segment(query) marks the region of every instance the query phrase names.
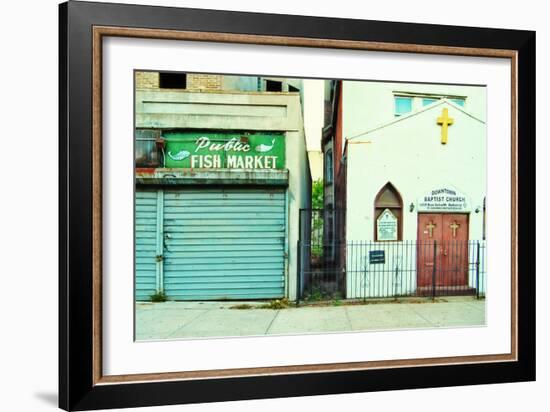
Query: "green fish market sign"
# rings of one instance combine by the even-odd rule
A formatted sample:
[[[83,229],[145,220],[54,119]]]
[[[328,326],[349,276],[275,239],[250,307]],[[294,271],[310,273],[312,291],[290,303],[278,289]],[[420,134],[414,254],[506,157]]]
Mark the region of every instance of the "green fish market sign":
[[[164,132],[162,135],[165,140],[165,167],[170,168],[225,169],[285,169],[285,141],[283,133],[221,133],[199,132]]]

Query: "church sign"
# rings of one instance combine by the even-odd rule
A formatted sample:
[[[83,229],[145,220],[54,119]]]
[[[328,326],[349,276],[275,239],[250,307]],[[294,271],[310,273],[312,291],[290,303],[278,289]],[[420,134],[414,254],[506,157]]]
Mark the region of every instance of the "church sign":
[[[285,169],[285,141],[283,133],[265,133],[183,132],[163,132],[162,136],[165,140],[165,168],[215,169]]]
[[[393,241],[398,240],[398,219],[389,209],[385,209],[377,219],[377,241]]]
[[[431,190],[418,199],[418,203],[417,210],[420,212],[468,212],[470,207],[468,199],[466,195],[451,187],[439,187]]]

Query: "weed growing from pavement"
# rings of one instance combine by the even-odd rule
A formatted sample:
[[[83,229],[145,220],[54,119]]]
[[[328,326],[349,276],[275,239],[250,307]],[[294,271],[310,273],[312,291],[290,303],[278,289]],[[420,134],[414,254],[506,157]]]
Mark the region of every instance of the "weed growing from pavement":
[[[229,309],[235,309],[242,310],[251,309],[255,308],[255,306],[248,304],[238,304],[236,305],[230,306]]]
[[[340,293],[336,292],[330,292],[317,287],[316,287],[311,290],[305,294],[304,302],[319,302],[336,301],[340,301],[341,297]]]
[[[150,298],[151,302],[165,302],[167,301],[167,297],[165,293],[162,291],[158,291],[150,295]]]
[[[277,310],[282,309],[304,307],[328,307],[373,305],[384,304],[420,304],[441,303],[448,302],[448,300],[444,298],[436,298],[435,300],[431,298],[403,298],[381,299],[373,299],[365,300],[361,299],[353,300],[343,300],[337,297],[331,297],[320,300],[312,300],[311,298],[300,302],[291,302],[286,298],[269,301],[268,303],[260,304],[246,304],[248,303],[237,304],[229,307],[229,309],[245,310],[250,309],[273,309]]]
[[[291,305],[290,301],[286,298],[282,298],[284,299],[279,299],[271,301],[268,303],[260,306],[260,308],[265,309],[284,309],[290,307]]]
[[[286,297],[282,299],[278,299],[270,301],[264,304],[258,305],[253,305],[245,303],[233,305],[228,308],[230,309],[244,310],[249,309],[285,309],[291,307],[297,307],[296,303],[291,303]]]

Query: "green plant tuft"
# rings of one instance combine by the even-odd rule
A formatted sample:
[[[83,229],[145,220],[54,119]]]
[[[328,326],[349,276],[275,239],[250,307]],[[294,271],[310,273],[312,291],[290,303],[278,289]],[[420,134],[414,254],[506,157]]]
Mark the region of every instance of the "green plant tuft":
[[[158,291],[150,295],[150,298],[151,302],[165,302],[167,301],[167,297],[165,293],[162,291]]]
[[[243,310],[252,309],[255,307],[249,304],[238,304],[236,305],[230,306],[229,309],[234,309]]]
[[[286,298],[282,298],[284,299],[279,299],[271,301],[268,303],[261,306],[260,307],[260,308],[267,309],[284,309],[289,307],[290,305],[290,301]]]
[[[324,183],[322,179],[319,179],[312,182],[312,191],[311,198],[312,196],[311,207],[314,209],[322,209],[324,206]]]

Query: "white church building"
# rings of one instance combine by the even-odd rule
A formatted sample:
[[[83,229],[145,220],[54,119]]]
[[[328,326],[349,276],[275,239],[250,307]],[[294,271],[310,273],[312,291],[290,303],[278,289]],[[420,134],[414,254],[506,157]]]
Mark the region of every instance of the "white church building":
[[[343,81],[341,85],[342,143],[342,162],[345,172],[345,231],[346,298],[394,296],[398,295],[473,294],[485,290],[484,263],[482,256],[485,246],[486,174],[486,88],[481,86],[470,86]]]

